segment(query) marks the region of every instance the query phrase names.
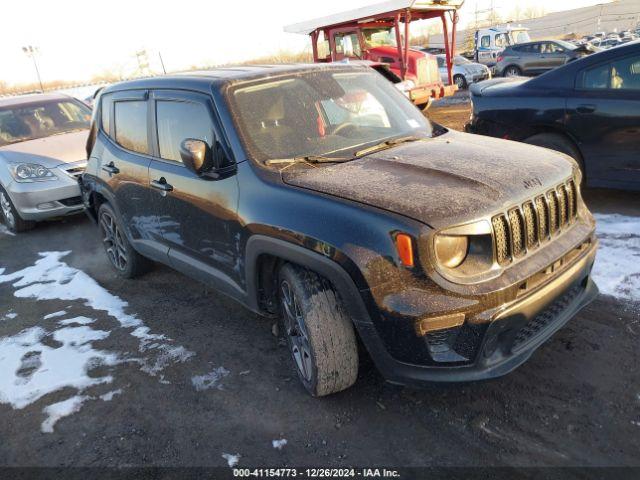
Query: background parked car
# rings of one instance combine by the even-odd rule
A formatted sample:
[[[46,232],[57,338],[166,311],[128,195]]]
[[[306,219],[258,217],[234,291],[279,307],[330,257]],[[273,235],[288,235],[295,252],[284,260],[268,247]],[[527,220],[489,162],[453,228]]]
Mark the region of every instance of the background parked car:
[[[11,232],[20,232],[32,228],[38,220],[81,212],[83,207],[76,178],[84,171],[86,163],[85,147],[92,111],[81,102],[68,96],[60,94],[14,96],[0,100],[0,217]]]
[[[547,40],[543,41],[531,42],[507,47],[497,59],[496,76],[512,77],[526,75],[537,75],[558,67],[596,51],[593,47],[587,45],[577,46],[561,40]]]
[[[453,79],[459,90],[466,89],[471,84],[491,78],[491,72],[489,68],[481,64],[472,62],[461,56],[455,56],[453,64]],[[448,83],[448,73],[446,65],[446,55],[437,55],[438,67],[443,82]]]
[[[580,163],[586,177],[586,184],[593,186],[640,190],[640,41],[628,44],[586,57],[534,79],[495,79],[472,87],[473,115],[467,130],[476,133],[515,140],[551,148],[570,155]]]

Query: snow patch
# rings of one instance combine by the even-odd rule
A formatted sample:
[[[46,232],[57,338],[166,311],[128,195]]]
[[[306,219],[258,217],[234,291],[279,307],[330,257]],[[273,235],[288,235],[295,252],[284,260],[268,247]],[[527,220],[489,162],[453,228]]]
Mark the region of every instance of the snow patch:
[[[282,450],[285,445],[287,445],[288,441],[285,439],[281,439],[277,440],[273,440],[272,442],[272,445],[274,449]]]
[[[0,282],[14,282],[13,286],[19,289],[13,293],[17,298],[34,298],[38,300],[85,300],[85,305],[99,311],[103,311],[117,320],[121,327],[136,329],[130,334],[139,339],[141,353],[153,350],[156,355],[155,359],[144,358],[141,362],[143,371],[153,376],[171,363],[183,362],[195,355],[183,347],[170,345],[170,340],[163,335],[151,334],[149,329],[138,317],[125,313],[128,303],[104,289],[95,280],[85,273],[69,266],[60,259],[70,254],[70,250],[61,252],[39,252],[40,258],[34,265],[4,276],[0,269]]]
[[[7,403],[16,409],[22,409],[46,395],[67,387],[74,388],[80,392],[92,386],[112,382],[113,378],[109,375],[98,377],[90,377],[87,372],[98,365],[112,366],[120,362],[119,357],[113,353],[95,349],[91,346],[90,341],[106,338],[109,332],[91,330],[85,327],[67,328],[54,332],[53,339],[63,345],[53,348],[41,342],[48,335],[42,327],[34,327],[25,330],[16,335],[0,339],[0,377],[0,403]]]
[[[17,298],[33,298],[39,301],[54,300],[84,300],[84,305],[106,313],[116,320],[120,328],[128,329],[130,335],[137,339],[139,353],[146,353],[142,358],[131,358],[126,351],[122,354],[96,348],[94,343],[108,338],[112,332],[91,328],[96,319],[80,316],[46,323],[0,339],[0,403],[10,404],[14,409],[22,409],[51,393],[68,388],[76,389],[75,395],[65,400],[45,407],[43,411],[47,418],[42,424],[42,431],[50,434],[59,420],[80,410],[84,402],[90,399],[109,401],[122,393],[122,389],[115,389],[99,397],[88,395],[86,390],[97,385],[113,383],[114,378],[108,372],[99,377],[88,375],[98,366],[112,367],[126,361],[140,362],[142,371],[154,376],[170,364],[188,360],[194,353],[172,344],[172,340],[163,335],[155,334],[138,318],[125,312],[128,304],[99,285],[92,277],[60,260],[70,252],[43,252],[34,265],[7,275],[4,268],[0,268],[0,284],[11,282],[16,289],[13,293]],[[67,314],[66,309],[46,315],[45,319],[59,318]]]
[[[223,453],[222,456],[227,462],[229,467],[232,468],[238,465],[241,455],[239,454],[232,455],[232,454]]]
[[[204,391],[209,389],[216,388],[219,390],[223,390],[223,385],[220,383],[223,378],[229,375],[229,371],[223,367],[218,367],[211,372],[207,374],[200,376],[196,376],[192,377],[192,383],[194,387],[197,391]]]
[[[87,396],[75,396],[66,400],[48,406],[44,409],[44,413],[47,415],[47,419],[41,424],[41,431],[44,433],[53,433],[55,425],[60,419],[78,412],[81,408],[84,402],[91,398]]]
[[[597,225],[597,235],[600,241],[600,245],[593,271],[593,275],[600,290],[604,294],[613,296],[617,298],[635,301],[640,301],[640,217],[631,217],[618,214],[595,214]]]
[[[99,397],[102,401],[108,402],[112,400],[115,396],[120,395],[123,393],[123,389],[116,389],[118,390],[113,390],[104,394]]]
[[[91,324],[95,322],[95,319],[87,318],[89,317],[80,316],[76,317],[59,321],[58,322],[59,325],[87,325]]]
[[[13,312],[14,311],[10,311],[7,313],[2,317],[0,317],[0,320],[9,320],[14,319],[18,316],[17,313]]]

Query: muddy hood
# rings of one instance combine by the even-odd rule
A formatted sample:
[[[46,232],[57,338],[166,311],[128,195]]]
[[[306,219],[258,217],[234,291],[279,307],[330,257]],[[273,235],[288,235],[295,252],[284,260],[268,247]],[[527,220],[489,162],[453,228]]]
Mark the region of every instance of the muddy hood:
[[[283,180],[288,184],[367,204],[415,219],[435,228],[442,228],[487,215],[515,204],[571,177],[573,164],[570,158],[550,150],[518,143],[456,132],[450,132],[437,138],[406,144],[344,164],[323,165],[318,168],[301,165],[283,171]]]
[[[82,131],[67,133],[8,145],[0,147],[0,156],[6,160],[13,163],[35,163],[51,168],[67,163],[71,163],[86,160],[86,144],[89,130],[82,130]]]

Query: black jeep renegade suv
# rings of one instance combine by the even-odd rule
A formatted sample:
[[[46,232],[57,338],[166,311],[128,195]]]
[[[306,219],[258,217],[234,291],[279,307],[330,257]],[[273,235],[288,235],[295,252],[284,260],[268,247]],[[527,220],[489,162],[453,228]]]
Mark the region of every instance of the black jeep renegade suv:
[[[104,89],[98,101],[88,145],[89,163],[80,181],[86,210],[98,223],[108,258],[119,273],[128,279],[145,271],[153,259],[213,286],[263,316],[282,316],[295,367],[304,386],[315,396],[326,395],[350,387],[358,377],[358,335],[384,377],[395,383],[416,384],[427,381],[467,381],[494,377],[510,372],[594,297],[597,290],[590,276],[595,254],[594,220],[581,199],[579,170],[571,158],[547,149],[450,131],[430,122],[382,76],[364,66],[342,65],[242,67],[127,82]]]

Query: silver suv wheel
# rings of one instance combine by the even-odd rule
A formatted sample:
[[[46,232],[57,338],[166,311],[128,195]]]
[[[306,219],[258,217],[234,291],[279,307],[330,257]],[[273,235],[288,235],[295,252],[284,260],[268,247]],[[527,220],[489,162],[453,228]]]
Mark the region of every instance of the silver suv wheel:
[[[3,216],[6,222],[8,227],[12,229],[15,228],[15,217],[14,217],[11,204],[8,198],[4,192],[0,192],[0,207]]]

